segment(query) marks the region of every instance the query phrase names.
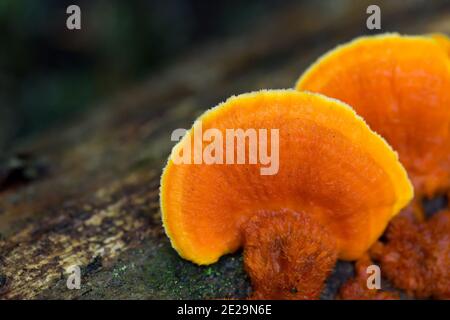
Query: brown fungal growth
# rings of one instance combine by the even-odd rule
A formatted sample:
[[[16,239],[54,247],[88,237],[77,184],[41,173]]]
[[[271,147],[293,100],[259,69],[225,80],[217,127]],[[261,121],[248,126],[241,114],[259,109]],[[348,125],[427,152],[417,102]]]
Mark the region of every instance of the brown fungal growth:
[[[380,262],[383,273],[395,286],[406,291],[410,295],[420,298],[450,299],[450,211],[443,211],[434,215],[426,221],[422,222],[418,221],[413,215],[403,214],[397,217],[391,222],[387,231],[387,240],[385,244],[378,242],[371,250],[371,255]]]
[[[400,298],[399,294],[395,292],[385,291],[380,290],[376,289],[369,289],[367,285],[368,276],[367,269],[370,265],[373,265],[373,263],[367,254],[360,259],[355,263],[355,271],[356,273],[355,277],[349,280],[341,286],[339,293],[338,298],[344,300],[395,300]]]
[[[337,259],[337,250],[336,243],[327,230],[320,225],[314,223],[308,215],[289,211],[262,213],[251,218],[244,231],[244,255],[247,271],[253,283],[253,299],[316,299],[321,293],[324,281],[328,276]],[[307,263],[307,258],[312,263]]]
[[[298,92],[294,90],[274,90],[246,94],[231,98],[201,116],[193,127],[174,148],[162,175],[160,196],[163,224],[174,249],[184,258],[201,265],[214,263],[222,256],[243,247],[245,267],[251,278],[253,289],[252,298],[265,299],[317,299],[324,283],[337,258],[351,261],[360,258],[382,233],[390,219],[412,199],[413,191],[405,170],[399,162],[396,154],[382,138],[371,130],[350,107],[336,100],[317,94]],[[273,175],[261,175],[262,163],[195,164],[195,152],[185,153],[195,143],[197,126],[200,122],[204,132],[210,129],[225,136],[226,129],[254,129],[279,130],[279,139],[267,142],[268,149],[276,145],[279,151],[279,170]],[[175,163],[173,159],[181,154],[188,157],[189,163]],[[201,142],[200,150],[207,151],[218,136],[213,141]],[[227,153],[216,148],[216,155]],[[249,152],[250,148],[247,144],[244,149]]]
[[[450,61],[449,57],[450,41],[443,35],[421,36],[401,36],[396,33],[376,36],[363,37],[338,47],[323,56],[302,75],[296,85],[296,89],[321,93],[348,103],[360,115],[367,121],[371,128],[383,136],[399,154],[400,160],[407,170],[419,195],[432,195],[439,191],[444,191],[450,187]]]

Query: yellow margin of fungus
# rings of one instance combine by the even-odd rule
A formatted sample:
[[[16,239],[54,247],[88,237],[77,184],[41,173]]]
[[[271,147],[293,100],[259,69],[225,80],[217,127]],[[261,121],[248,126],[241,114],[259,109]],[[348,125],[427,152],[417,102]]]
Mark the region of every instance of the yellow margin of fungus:
[[[299,78],[295,84],[294,88],[301,91],[304,82],[306,82],[314,71],[323,63],[340,55],[364,43],[383,40],[398,39],[423,40],[434,43],[439,47],[450,57],[450,39],[443,34],[438,33],[426,35],[402,35],[398,33],[386,33],[382,34],[369,36],[360,36],[350,41],[337,46],[333,49],[328,51],[313,62]],[[450,58],[449,61],[449,71],[450,69]]]

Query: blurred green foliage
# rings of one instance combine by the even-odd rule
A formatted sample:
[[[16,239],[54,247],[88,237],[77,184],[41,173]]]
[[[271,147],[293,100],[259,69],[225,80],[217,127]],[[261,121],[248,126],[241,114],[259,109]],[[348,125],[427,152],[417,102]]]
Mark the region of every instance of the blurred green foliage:
[[[250,0],[232,1],[169,0],[165,1],[145,0],[128,1],[116,0],[91,0],[77,1],[55,0],[1,0],[0,5],[0,152],[3,146],[11,145],[15,138],[29,135],[61,122],[92,106],[97,101],[113,94],[139,81],[165,66],[192,46],[200,42],[233,35],[250,26],[260,16],[282,5],[275,0],[265,1]],[[71,4],[79,4],[82,14],[82,30],[66,30],[66,7]]]

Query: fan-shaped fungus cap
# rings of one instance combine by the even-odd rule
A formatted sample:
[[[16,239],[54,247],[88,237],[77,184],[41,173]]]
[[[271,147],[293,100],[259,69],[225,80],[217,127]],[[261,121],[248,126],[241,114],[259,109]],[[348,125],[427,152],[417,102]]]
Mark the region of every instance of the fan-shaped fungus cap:
[[[399,162],[396,154],[382,138],[371,130],[353,110],[345,104],[318,94],[302,93],[292,90],[273,90],[240,95],[232,98],[205,113],[200,118],[203,132],[212,128],[225,135],[226,129],[279,129],[279,171],[273,175],[261,175],[261,164],[175,164],[172,158],[194,142],[197,123],[174,148],[162,176],[160,196],[163,224],[174,248],[182,257],[201,265],[214,263],[223,255],[244,247],[244,262],[251,279],[254,291],[253,298],[317,298],[325,279],[338,257],[349,260],[359,258],[382,233],[390,219],[411,200],[413,192],[405,170]],[[208,143],[203,141],[202,148],[208,147]],[[271,140],[268,145],[278,142]]]
[[[301,76],[296,85],[296,89],[321,93],[348,103],[367,121],[371,128],[380,134],[399,152],[400,160],[407,170],[418,192],[429,195],[449,187],[450,179],[450,63],[449,55],[450,47],[449,39],[442,35],[422,36],[400,36],[398,33],[359,38],[347,44],[338,47],[320,58]]]

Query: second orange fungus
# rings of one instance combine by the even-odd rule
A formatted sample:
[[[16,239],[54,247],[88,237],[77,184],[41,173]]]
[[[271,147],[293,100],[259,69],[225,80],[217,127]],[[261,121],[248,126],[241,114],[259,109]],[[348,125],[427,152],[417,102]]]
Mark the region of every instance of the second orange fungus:
[[[340,46],[323,56],[302,75],[296,85],[297,89],[321,93],[348,103],[367,121],[371,128],[380,134],[399,152],[400,160],[407,170],[418,194],[431,195],[450,188],[450,41],[443,35],[437,34],[430,36],[401,36],[397,33],[359,38],[347,44]]]

